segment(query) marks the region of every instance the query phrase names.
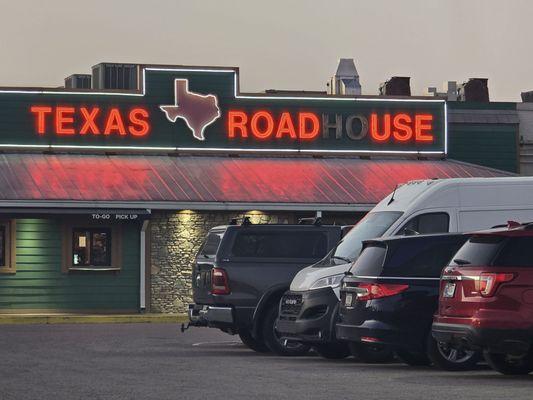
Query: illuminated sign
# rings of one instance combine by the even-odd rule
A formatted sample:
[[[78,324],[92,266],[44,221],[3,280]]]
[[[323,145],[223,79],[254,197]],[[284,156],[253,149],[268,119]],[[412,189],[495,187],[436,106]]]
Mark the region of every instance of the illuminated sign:
[[[101,150],[184,151],[315,153],[336,153],[359,154],[371,153],[392,154],[402,153],[440,156],[447,153],[446,102],[434,99],[394,99],[381,97],[287,96],[241,94],[238,90],[238,75],[236,69],[174,68],[142,67],[141,90],[137,92],[0,89],[0,148],[73,149]]]

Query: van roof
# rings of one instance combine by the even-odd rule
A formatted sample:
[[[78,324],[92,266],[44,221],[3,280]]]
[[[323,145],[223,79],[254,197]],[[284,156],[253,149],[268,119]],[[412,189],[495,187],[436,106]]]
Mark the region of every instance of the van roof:
[[[391,193],[378,203],[372,211],[400,211],[404,212],[413,207],[420,207],[420,202],[426,202],[426,209],[430,203],[432,207],[445,207],[449,200],[441,195],[444,191],[452,195],[453,189],[461,187],[484,186],[499,188],[502,185],[525,185],[530,186],[533,193],[533,177],[517,177],[473,178],[459,178],[437,179],[413,180],[400,185],[396,188],[395,192]],[[516,199],[509,199],[512,201],[522,201],[523,197]],[[417,202],[413,203],[416,198]],[[433,196],[438,192],[438,195]]]

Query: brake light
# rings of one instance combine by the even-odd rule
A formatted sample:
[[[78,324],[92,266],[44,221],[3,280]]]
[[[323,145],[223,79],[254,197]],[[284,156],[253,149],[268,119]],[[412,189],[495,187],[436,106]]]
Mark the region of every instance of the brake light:
[[[514,279],[514,274],[510,273],[481,273],[479,280],[479,292],[482,296],[487,297],[493,296],[496,291],[498,287],[501,283],[508,282]]]
[[[357,287],[357,300],[363,301],[388,297],[398,294],[408,289],[410,285],[400,284],[379,284],[359,283]]]
[[[215,295],[226,295],[230,293],[230,289],[229,287],[227,274],[225,270],[220,268],[213,268],[211,271],[211,293]]]

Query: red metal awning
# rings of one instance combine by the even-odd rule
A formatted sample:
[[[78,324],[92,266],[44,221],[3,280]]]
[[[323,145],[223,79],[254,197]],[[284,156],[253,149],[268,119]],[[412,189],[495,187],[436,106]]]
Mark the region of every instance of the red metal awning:
[[[391,159],[371,160],[340,158],[290,158],[198,156],[89,155],[16,153],[0,155],[0,207],[28,205],[46,207],[61,205],[109,207],[184,208],[218,208],[215,204],[258,206],[278,205],[279,209],[307,209],[318,204],[329,206],[347,205],[367,209],[392,191],[396,185],[410,180],[437,178],[510,176],[510,173],[450,160],[409,160]]]

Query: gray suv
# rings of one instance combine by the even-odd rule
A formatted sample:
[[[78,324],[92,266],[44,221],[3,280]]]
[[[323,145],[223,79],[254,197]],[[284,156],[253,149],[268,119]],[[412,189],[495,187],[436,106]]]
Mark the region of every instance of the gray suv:
[[[280,300],[296,273],[305,267],[320,261],[337,243],[346,229],[340,226],[322,226],[318,220],[311,224],[251,224],[246,220],[240,225],[219,226],[211,229],[195,260],[192,276],[193,297],[194,303],[189,305],[189,325],[217,328],[229,334],[238,334],[245,345],[258,352],[266,352],[270,351],[283,355],[302,355],[310,349],[306,344],[281,339],[274,328],[275,322],[278,316]]]

